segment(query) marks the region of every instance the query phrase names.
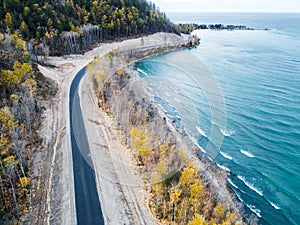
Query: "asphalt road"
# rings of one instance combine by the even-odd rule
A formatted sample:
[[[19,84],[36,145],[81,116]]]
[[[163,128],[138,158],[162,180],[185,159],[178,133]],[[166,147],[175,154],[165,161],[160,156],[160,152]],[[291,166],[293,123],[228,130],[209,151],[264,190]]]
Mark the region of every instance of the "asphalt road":
[[[95,173],[92,167],[92,162],[90,158],[90,150],[85,127],[82,115],[80,104],[80,100],[78,92],[78,87],[81,79],[85,74],[85,67],[76,74],[76,75],[71,85],[70,92],[70,100],[69,104],[70,116],[70,128],[72,152],[75,189],[75,200],[77,220],[77,225],[100,225],[104,224],[104,220],[97,190],[96,186]]]

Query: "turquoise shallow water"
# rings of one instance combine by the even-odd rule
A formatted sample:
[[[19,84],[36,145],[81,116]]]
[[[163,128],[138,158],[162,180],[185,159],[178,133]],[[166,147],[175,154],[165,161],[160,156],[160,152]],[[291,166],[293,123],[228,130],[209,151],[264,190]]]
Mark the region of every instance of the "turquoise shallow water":
[[[201,44],[198,48],[189,50],[203,61],[218,81],[223,93],[226,107],[226,129],[219,131],[225,136],[220,152],[215,160],[219,167],[230,171],[229,181],[237,196],[247,205],[248,209],[260,216],[259,224],[300,224],[300,74],[300,14],[191,14],[170,14],[171,18],[176,22],[216,23],[229,24],[241,24],[256,28],[270,28],[270,31],[196,31],[201,38]],[[207,144],[211,126],[219,126],[211,123],[210,107],[201,91],[188,79],[184,79],[184,74],[167,64],[158,63],[157,61],[168,63],[169,56],[181,58],[179,52],[174,52],[137,63],[135,67],[146,80],[153,91],[157,93],[157,100],[169,115],[175,117],[186,129],[196,124],[198,133],[191,129],[198,138],[198,144],[204,148]],[[190,109],[187,101],[193,102],[195,107]],[[175,86],[181,90],[175,91]],[[185,65],[191,67],[194,65]]]

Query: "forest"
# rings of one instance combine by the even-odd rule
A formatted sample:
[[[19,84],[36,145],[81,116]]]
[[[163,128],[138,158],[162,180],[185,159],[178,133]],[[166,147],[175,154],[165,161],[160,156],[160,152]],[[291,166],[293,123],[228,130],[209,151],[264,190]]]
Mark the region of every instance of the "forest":
[[[35,210],[38,206],[37,197],[39,190],[43,189],[39,175],[36,171],[40,169],[36,157],[40,154],[46,154],[42,144],[42,140],[37,133],[42,121],[42,113],[51,99],[56,93],[57,87],[53,82],[45,78],[39,71],[36,62],[43,63],[40,59],[52,55],[62,55],[74,53],[83,53],[103,42],[115,41],[150,34],[161,31],[179,34],[179,29],[153,3],[142,0],[46,0],[39,1],[32,0],[0,0],[0,132],[0,224],[18,224],[28,215],[38,216]]]
[[[42,102],[47,100],[48,97],[55,95],[56,89],[55,85],[44,77],[38,70],[36,64],[31,62],[29,53],[26,50],[26,42],[22,40],[21,35],[17,32],[14,34],[0,34],[0,97],[1,95],[0,104],[0,224],[18,224],[21,216],[32,212],[35,208],[35,199],[38,182],[38,178],[33,172],[35,166],[34,157],[36,153],[42,151],[42,141],[38,135],[37,130],[40,125],[41,119],[41,114],[43,109]]]
[[[0,32],[14,32],[19,29],[23,39],[31,43],[33,54],[46,54],[59,55],[67,53],[81,53],[89,49],[94,45],[101,42],[116,40],[158,32],[162,31],[180,34],[179,28],[170,21],[159,9],[155,4],[142,0],[61,0],[47,0],[41,1],[27,0],[23,1],[15,0],[2,0],[0,4]],[[50,52],[45,46],[50,46]]]

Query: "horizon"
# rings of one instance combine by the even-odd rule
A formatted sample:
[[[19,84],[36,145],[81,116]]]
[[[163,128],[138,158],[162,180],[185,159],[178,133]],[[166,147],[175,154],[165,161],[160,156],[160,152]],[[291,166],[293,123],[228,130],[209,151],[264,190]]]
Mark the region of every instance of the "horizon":
[[[163,12],[170,13],[202,13],[211,14],[220,13],[224,14],[226,13],[230,14],[234,13],[241,14],[239,13],[250,14],[299,14],[300,12],[285,12],[273,11],[275,12],[267,11],[250,11],[246,12],[240,11],[208,11],[210,12],[204,11],[165,11]]]
[[[168,13],[183,12],[220,13],[300,13],[300,0],[278,0],[275,2],[271,0],[241,0],[238,2],[231,0],[185,0],[187,1],[179,0],[151,0],[160,10]]]

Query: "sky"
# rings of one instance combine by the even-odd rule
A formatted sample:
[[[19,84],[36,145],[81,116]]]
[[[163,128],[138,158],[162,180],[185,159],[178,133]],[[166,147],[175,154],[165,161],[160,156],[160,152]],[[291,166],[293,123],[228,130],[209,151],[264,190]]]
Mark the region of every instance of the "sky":
[[[300,12],[300,0],[150,0],[154,3],[163,11],[168,12]]]

